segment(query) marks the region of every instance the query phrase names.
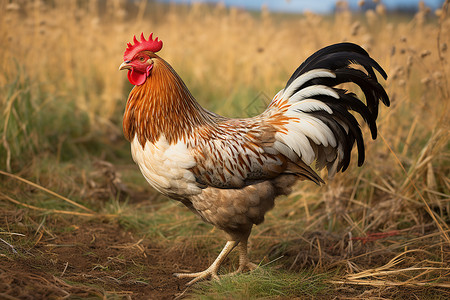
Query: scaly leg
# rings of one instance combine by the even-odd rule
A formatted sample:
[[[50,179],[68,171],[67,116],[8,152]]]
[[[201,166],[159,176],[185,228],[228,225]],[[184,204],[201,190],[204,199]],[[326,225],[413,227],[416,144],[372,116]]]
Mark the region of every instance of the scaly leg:
[[[239,242],[237,241],[227,241],[226,245],[216,259],[211,265],[210,267],[205,270],[201,272],[193,273],[175,273],[174,276],[181,278],[194,278],[185,285],[189,285],[188,286],[193,284],[200,280],[207,278],[209,276],[214,279],[219,279],[217,273],[221,264],[230,252],[236,247]]]
[[[239,265],[238,269],[234,272],[230,273],[230,275],[234,275],[242,272],[246,269],[248,269],[251,271],[259,267],[255,264],[249,261],[248,254],[248,240],[246,239],[240,242],[238,246],[239,256]]]

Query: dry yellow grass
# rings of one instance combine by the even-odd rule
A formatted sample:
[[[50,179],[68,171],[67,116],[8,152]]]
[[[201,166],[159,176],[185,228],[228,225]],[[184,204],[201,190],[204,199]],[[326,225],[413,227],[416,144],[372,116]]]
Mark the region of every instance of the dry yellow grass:
[[[0,168],[10,172],[20,172],[30,177],[38,171],[24,161],[40,155],[42,142],[49,133],[41,131],[41,116],[56,118],[59,109],[76,114],[75,122],[88,124],[75,134],[56,131],[56,138],[48,139],[48,148],[58,162],[64,143],[78,143],[98,137],[106,141],[121,138],[120,119],[125,102],[128,87],[124,74],[117,71],[126,43],[136,34],[153,32],[163,40],[164,46],[160,54],[179,72],[202,105],[228,116],[246,116],[245,108],[261,95],[272,96],[282,87],[289,76],[306,57],[325,45],[345,41],[355,42],[364,47],[386,71],[389,77],[385,84],[392,101],[392,107],[380,111],[378,141],[366,141],[367,160],[362,169],[353,164],[348,171],[321,189],[308,185],[300,185],[289,201],[279,201],[277,209],[268,215],[267,222],[273,225],[254,231],[254,240],[263,244],[266,232],[277,233],[299,227],[298,221],[277,222],[285,211],[290,210],[288,217],[303,218],[304,232],[319,230],[326,225],[328,230],[363,237],[372,232],[390,232],[397,229],[404,233],[421,231],[424,237],[392,244],[390,249],[401,255],[416,246],[438,256],[432,263],[415,262],[398,267],[399,260],[381,267],[363,270],[352,260],[351,239],[343,246],[350,254],[335,264],[345,267],[349,275],[342,283],[378,285],[383,278],[385,284],[394,286],[402,283],[398,273],[414,272],[405,282],[423,283],[422,278],[440,278],[443,273],[448,275],[450,204],[449,123],[450,32],[449,1],[445,1],[443,8],[433,12],[423,5],[414,17],[388,15],[382,3],[362,15],[356,15],[345,9],[331,16],[273,14],[264,9],[259,13],[251,13],[237,9],[197,4],[186,6],[124,1],[11,1],[0,0],[0,124]],[[448,287],[448,281],[439,281],[440,286]],[[310,241],[312,249],[321,245]],[[428,249],[426,243],[435,244]],[[370,282],[363,278],[376,278]]]

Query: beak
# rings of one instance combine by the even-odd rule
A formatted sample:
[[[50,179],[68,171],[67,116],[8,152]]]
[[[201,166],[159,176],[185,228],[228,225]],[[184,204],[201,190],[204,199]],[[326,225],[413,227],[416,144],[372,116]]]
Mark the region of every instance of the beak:
[[[133,68],[129,65],[130,61],[125,61],[119,66],[119,70],[129,69]]]

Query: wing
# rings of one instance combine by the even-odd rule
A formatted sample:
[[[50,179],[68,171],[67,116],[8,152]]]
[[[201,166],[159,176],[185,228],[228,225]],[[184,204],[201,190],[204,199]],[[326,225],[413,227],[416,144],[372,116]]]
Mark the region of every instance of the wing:
[[[313,180],[317,183],[321,182],[320,177],[309,167],[299,161],[299,165],[289,160],[274,147],[276,131],[275,127],[268,124],[258,117],[246,119],[228,119],[218,122],[216,127],[200,127],[187,144],[190,152],[196,162],[196,166],[191,169],[199,185],[206,187],[211,186],[221,188],[241,188],[256,182],[277,177],[281,174],[295,174],[302,178]]]

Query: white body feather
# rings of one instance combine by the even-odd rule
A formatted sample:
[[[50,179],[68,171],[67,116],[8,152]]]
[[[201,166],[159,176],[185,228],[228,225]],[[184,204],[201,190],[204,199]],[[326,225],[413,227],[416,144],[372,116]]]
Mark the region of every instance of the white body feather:
[[[165,137],[161,135],[161,138],[154,144],[147,142],[143,148],[136,137],[131,141],[131,151],[133,159],[139,167],[143,175],[152,187],[165,195],[176,198],[179,195],[191,196],[201,193],[201,189],[196,184],[195,178],[193,174],[189,169],[196,165],[194,158],[189,153],[186,144],[182,141],[170,146]]]

